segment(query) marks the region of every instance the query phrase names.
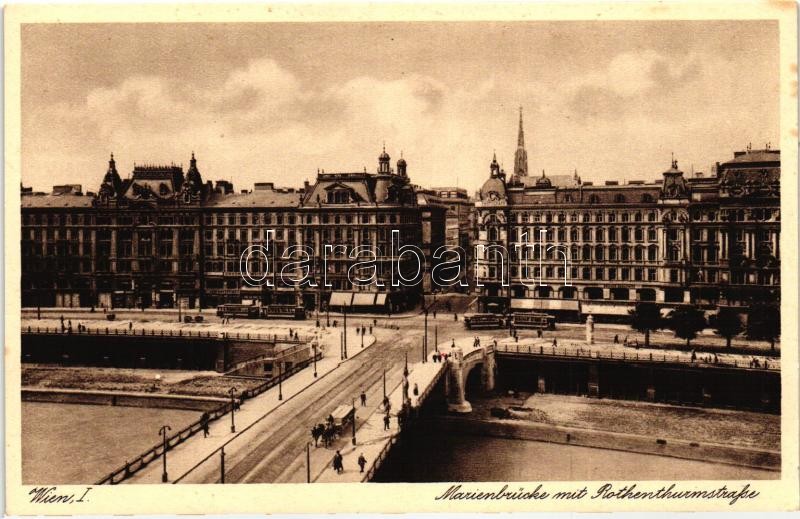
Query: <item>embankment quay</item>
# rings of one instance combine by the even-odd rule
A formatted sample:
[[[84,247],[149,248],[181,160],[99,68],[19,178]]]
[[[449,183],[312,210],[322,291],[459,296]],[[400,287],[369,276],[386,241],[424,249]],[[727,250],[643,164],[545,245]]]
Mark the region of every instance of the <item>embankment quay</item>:
[[[313,342],[318,341],[320,330],[306,326],[295,326],[290,334],[288,328],[274,328],[271,333],[218,325],[200,324],[177,325],[161,322],[119,322],[108,323],[94,320],[70,328],[62,327],[58,320],[24,322],[21,331],[21,345],[22,361],[29,363],[49,363],[62,365],[199,370],[229,371],[251,361],[272,359],[278,356],[290,362],[298,362],[307,358]]]

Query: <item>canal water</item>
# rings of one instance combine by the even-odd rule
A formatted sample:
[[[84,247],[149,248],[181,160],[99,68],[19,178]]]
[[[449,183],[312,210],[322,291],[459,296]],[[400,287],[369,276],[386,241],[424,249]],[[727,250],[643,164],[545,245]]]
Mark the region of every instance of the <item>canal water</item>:
[[[737,466],[610,450],[524,440],[464,435],[451,435],[424,429],[423,422],[401,442],[394,446],[389,456],[374,478],[374,482],[521,481],[616,480],[696,480],[737,479],[773,479],[781,477],[779,472]]]
[[[24,484],[88,484],[95,483],[108,473],[147,450],[159,441],[158,429],[166,423],[173,431],[177,431],[200,418],[200,411],[95,405],[22,402],[22,480]]]

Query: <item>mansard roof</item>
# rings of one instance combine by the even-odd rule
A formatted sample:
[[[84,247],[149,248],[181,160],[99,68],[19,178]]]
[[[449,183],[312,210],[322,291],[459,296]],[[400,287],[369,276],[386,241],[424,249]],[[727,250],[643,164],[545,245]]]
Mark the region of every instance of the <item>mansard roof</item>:
[[[50,194],[44,195],[29,195],[21,197],[21,208],[87,208],[91,207],[95,198],[89,195],[61,194],[56,195]]]
[[[291,190],[258,190],[247,193],[233,194],[226,194],[214,193],[204,205],[215,208],[253,208],[280,207],[293,208],[299,206],[302,195],[301,191]]]

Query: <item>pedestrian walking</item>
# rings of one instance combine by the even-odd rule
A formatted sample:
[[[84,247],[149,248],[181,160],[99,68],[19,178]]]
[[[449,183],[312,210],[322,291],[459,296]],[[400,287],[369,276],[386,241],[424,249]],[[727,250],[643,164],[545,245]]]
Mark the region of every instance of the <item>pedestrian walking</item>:
[[[537,329],[537,338],[542,338],[542,331],[541,329]]]
[[[200,420],[202,429],[203,430],[204,438],[207,438],[209,435],[209,418],[210,418],[207,412],[204,412],[201,416]]]
[[[451,347],[454,348],[455,348],[456,345],[455,344],[454,338],[451,338]]]
[[[372,334],[373,332],[373,327],[371,324],[369,327],[369,333]]]
[[[458,321],[457,313],[454,313],[454,321]]]
[[[384,423],[384,430],[389,430],[390,426],[390,416],[388,412],[384,415],[383,421]]]
[[[619,338],[618,334],[615,334],[613,342],[615,343],[613,344],[619,344]]]
[[[435,311],[437,310],[433,310],[433,318],[436,319],[437,312]]]
[[[365,393],[365,392],[362,391],[360,395],[360,399],[362,407],[366,406],[367,397]]]
[[[132,321],[129,321],[129,330],[132,330]]]
[[[363,473],[367,461],[363,453],[361,453],[357,461],[360,468],[360,472]]]
[[[419,395],[419,391],[417,383],[414,384],[413,392],[414,396],[418,396]]]
[[[626,348],[628,345],[628,336],[626,335],[623,340],[623,344]]]
[[[554,338],[552,343],[553,347],[557,347],[557,340],[558,339]]]

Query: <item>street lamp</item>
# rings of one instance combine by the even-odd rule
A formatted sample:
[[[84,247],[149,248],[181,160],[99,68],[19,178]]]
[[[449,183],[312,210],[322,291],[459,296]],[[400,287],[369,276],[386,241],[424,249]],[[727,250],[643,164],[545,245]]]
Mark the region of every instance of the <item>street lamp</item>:
[[[352,401],[353,416],[352,421],[352,443],[355,447],[356,443],[356,421],[355,402],[355,398],[353,398]]]
[[[409,372],[408,367],[408,354],[406,350],[405,354],[405,358],[404,371],[403,370],[404,377],[408,377]]]
[[[181,310],[182,310],[181,305],[180,297],[178,297],[177,305],[178,307],[178,323],[180,323],[182,319]]]
[[[423,363],[426,362],[427,353],[428,339],[428,309],[426,308],[424,312],[424,329],[423,352]]]
[[[231,398],[231,433],[235,433],[235,416],[234,418],[235,412],[235,398],[234,396],[237,390],[234,386],[228,390]]]
[[[313,354],[314,370],[314,378],[317,378],[318,375],[317,370],[317,344],[318,343],[314,342],[312,343],[313,347],[313,351],[314,355]]]
[[[163,462],[162,483],[166,483],[168,481],[167,464],[167,450],[168,446],[167,441],[167,432],[171,430],[171,429],[168,425],[164,425],[159,429],[159,433],[162,437],[163,451]]]
[[[307,483],[311,483],[311,475],[310,454],[310,447],[311,443],[307,441],[306,448],[306,455]]]
[[[330,328],[330,313],[329,315],[330,309],[330,303],[328,303],[328,305],[326,307],[326,327]]]
[[[278,361],[279,374],[278,378],[279,386],[279,390],[278,401],[282,401],[283,397],[282,392],[282,377],[283,379],[282,363]]]
[[[347,359],[347,308],[343,306],[343,337],[344,359]]]
[[[386,370],[384,366],[383,371],[383,394],[384,400],[386,397]]]

